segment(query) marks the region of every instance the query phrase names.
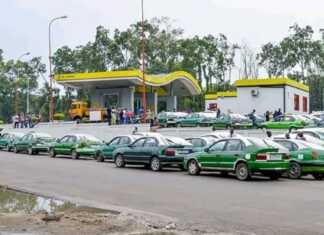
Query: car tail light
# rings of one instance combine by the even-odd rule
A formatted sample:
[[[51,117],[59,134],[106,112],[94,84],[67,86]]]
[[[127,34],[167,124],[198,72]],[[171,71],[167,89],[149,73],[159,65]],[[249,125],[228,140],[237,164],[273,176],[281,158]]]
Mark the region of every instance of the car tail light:
[[[175,151],[176,150],[172,149],[169,148],[165,150],[165,155],[168,156],[175,156]]]
[[[266,161],[267,159],[267,154],[257,154],[256,159],[256,160],[261,161]]]
[[[311,155],[313,160],[317,160],[319,157],[319,153],[315,151],[314,152],[313,150]]]

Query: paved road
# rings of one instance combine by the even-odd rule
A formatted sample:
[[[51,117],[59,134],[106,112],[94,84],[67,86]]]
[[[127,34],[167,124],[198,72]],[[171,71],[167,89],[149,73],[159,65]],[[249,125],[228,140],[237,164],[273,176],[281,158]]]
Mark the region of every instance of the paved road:
[[[216,174],[211,174],[195,177],[176,170],[172,170],[156,173],[140,168],[132,168],[118,169],[109,163],[99,163],[89,160],[73,160],[62,158],[52,159],[46,156],[38,156],[16,155],[12,153],[0,152],[0,184],[8,185],[35,192],[92,204],[107,206],[111,205],[146,211],[176,218],[179,224],[185,224],[202,229],[230,232],[236,231],[260,234],[324,234],[324,182],[315,181],[310,179],[294,181],[286,179],[275,181],[261,178],[248,182],[240,182],[232,177],[221,177]]]

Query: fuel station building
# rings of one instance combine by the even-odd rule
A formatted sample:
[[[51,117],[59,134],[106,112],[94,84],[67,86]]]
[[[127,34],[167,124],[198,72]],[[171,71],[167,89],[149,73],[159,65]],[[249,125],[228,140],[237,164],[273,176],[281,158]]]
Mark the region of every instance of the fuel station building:
[[[90,92],[90,107],[108,107],[123,108],[136,113],[142,106],[143,79],[142,72],[138,70],[131,70],[129,71],[111,71],[105,72],[83,73],[59,74],[55,75],[54,79],[60,84],[67,87],[71,87],[76,89],[87,88]],[[162,110],[168,111],[177,110],[177,97],[182,96],[192,96],[201,94],[201,89],[196,79],[189,73],[182,71],[179,71],[168,74],[156,75],[145,75],[145,80],[147,99],[147,108],[156,113],[159,111],[158,106]]]
[[[305,114],[309,112],[309,87],[303,84],[287,78],[279,77],[280,78],[251,79],[237,80],[235,83],[236,91],[230,92],[222,92],[205,95],[205,109],[206,111],[216,107],[220,108],[222,112],[227,112],[229,109],[231,112],[245,114],[251,113],[254,108],[258,114],[263,114],[267,111],[272,111],[280,109],[283,113],[300,114]]]

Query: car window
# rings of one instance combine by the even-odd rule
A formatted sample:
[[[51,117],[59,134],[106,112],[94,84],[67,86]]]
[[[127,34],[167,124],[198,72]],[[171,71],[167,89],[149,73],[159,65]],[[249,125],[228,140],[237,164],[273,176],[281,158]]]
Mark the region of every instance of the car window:
[[[285,116],[284,119],[284,121],[295,121],[295,118],[291,116]]]
[[[142,147],[143,146],[146,139],[147,138],[141,138],[137,140],[132,144],[132,145],[136,147]]]
[[[229,140],[226,145],[225,150],[226,151],[242,151],[242,142],[239,140],[232,139],[234,140]]]
[[[281,140],[275,140],[275,142],[276,142],[288,149],[290,151],[294,151],[298,150],[298,146],[295,144],[289,141]]]
[[[194,139],[190,139],[189,142],[195,147],[204,147],[205,145],[205,141],[201,140],[203,139],[196,138],[192,138]]]
[[[73,143],[77,142],[77,137],[75,136],[70,136],[68,140],[68,142]]]
[[[144,146],[145,147],[154,147],[158,146],[158,143],[156,139],[154,138],[147,138],[145,143]]]
[[[209,149],[209,151],[223,151],[226,143],[228,141],[224,140],[222,141],[216,142],[216,143],[212,145]]]
[[[109,144],[110,145],[118,145],[120,140],[120,137],[117,137],[113,139]]]
[[[5,139],[9,139],[9,134],[5,134],[0,138]]]
[[[65,137],[61,138],[60,142],[63,143],[68,142],[69,136],[63,136]]]
[[[130,138],[128,137],[121,137],[120,140],[119,144],[124,145],[132,143],[131,142]]]

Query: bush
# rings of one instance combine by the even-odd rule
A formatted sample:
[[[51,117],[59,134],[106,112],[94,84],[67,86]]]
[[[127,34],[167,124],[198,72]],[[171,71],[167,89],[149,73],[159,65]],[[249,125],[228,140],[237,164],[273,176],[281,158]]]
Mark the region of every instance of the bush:
[[[55,113],[53,117],[54,120],[64,120],[65,118],[65,117],[64,113]]]
[[[4,121],[0,120],[0,125],[5,123],[4,122]]]

